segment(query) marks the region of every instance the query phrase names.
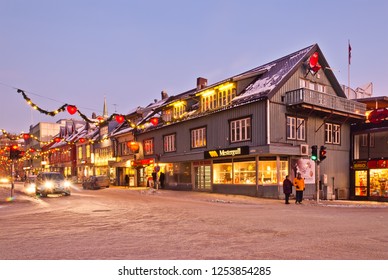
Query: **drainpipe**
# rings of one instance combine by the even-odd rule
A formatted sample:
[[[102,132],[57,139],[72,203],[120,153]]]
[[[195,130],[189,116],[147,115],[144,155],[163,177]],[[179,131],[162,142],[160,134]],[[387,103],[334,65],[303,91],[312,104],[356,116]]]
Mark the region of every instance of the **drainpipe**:
[[[267,125],[266,123],[267,129],[267,135],[266,144],[269,145],[270,143],[270,114],[269,109],[270,103],[268,98],[266,102],[266,108],[267,106],[266,111],[267,115],[266,120],[267,118]]]

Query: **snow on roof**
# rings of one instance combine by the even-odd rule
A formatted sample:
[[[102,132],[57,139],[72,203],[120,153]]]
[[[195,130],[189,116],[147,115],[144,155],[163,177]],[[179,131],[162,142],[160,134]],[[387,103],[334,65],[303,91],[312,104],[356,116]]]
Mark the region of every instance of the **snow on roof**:
[[[255,69],[267,70],[256,80],[252,83],[246,87],[246,88],[240,95],[235,97],[233,101],[238,103],[266,96],[293,70],[295,66],[299,64],[305,57],[306,55],[315,45],[313,45],[306,48],[269,63],[259,67]]]

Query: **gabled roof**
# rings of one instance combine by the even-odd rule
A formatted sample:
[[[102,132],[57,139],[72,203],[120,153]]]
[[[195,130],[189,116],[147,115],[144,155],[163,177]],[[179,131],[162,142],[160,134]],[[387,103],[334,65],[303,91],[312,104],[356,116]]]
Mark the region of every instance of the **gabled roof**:
[[[246,79],[252,79],[252,81],[234,97],[230,106],[236,106],[260,100],[264,98],[271,98],[289,79],[292,75],[302,67],[306,68],[306,75],[309,71],[309,59],[317,51],[319,58],[319,63],[326,76],[337,95],[337,96],[347,98],[341,87],[341,86],[333,73],[322,52],[317,44],[314,44],[278,59],[242,73],[212,84],[200,89],[194,89],[176,96],[172,96],[165,100],[161,100],[146,107],[151,110],[149,115],[144,117],[142,123],[164,107],[179,99],[189,98],[202,92],[227,82],[237,82]],[[195,112],[195,105],[192,111],[188,112],[187,116],[194,117],[207,114],[203,112]],[[226,109],[226,107],[219,109],[221,110]]]
[[[245,73],[262,70],[262,74],[252,83],[245,88],[240,95],[234,98],[233,102],[236,103],[251,101],[265,97],[271,98],[277,91],[302,65],[306,65],[306,74],[308,70],[307,66],[310,58],[314,52],[318,52],[319,56],[319,62],[322,68],[338,95],[342,97],[346,97],[340,85],[331,70],[325,70],[330,68],[323,54],[316,43],[308,47],[261,66],[260,66]]]

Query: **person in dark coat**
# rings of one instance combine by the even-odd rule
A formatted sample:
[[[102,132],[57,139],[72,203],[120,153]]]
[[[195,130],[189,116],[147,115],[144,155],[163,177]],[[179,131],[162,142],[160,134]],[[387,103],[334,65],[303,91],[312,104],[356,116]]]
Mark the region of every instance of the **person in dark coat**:
[[[289,201],[290,194],[292,193],[292,189],[293,183],[289,180],[289,176],[288,174],[285,178],[285,180],[283,182],[283,191],[285,195],[285,204],[290,204]]]
[[[127,173],[125,176],[125,184],[128,188],[129,184],[129,176]]]
[[[162,190],[164,188],[165,174],[163,172],[160,172],[159,180],[160,182],[160,186]]]

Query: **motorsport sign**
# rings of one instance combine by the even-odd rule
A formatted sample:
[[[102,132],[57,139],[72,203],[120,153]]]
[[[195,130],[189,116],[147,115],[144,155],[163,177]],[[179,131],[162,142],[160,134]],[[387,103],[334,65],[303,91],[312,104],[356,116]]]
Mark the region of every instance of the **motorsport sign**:
[[[223,149],[219,149],[204,151],[204,158],[206,159],[215,158],[226,157],[244,155],[248,155],[249,153],[249,146],[242,146],[242,147]]]

